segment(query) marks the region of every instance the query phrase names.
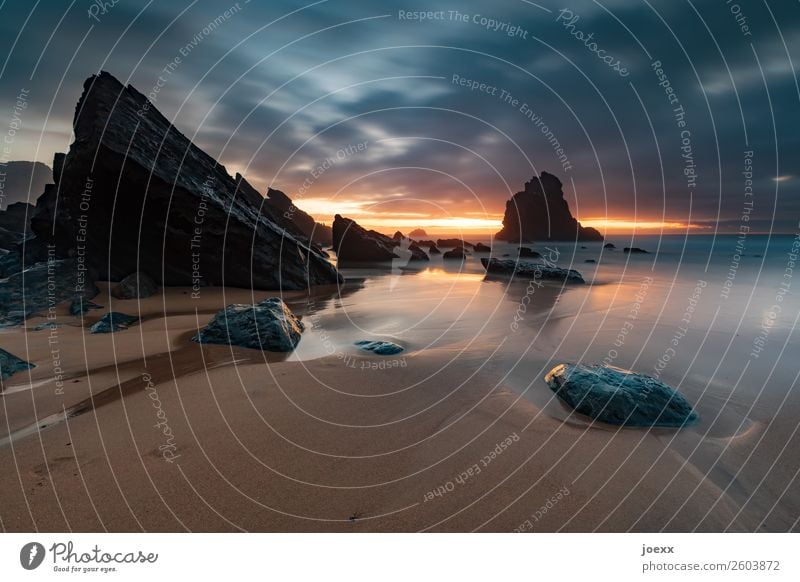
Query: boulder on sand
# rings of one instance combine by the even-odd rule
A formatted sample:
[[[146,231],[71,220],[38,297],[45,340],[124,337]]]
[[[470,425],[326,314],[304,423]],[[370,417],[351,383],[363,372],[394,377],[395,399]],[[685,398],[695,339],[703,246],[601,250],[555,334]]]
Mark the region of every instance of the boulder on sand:
[[[158,286],[153,279],[145,273],[137,272],[129,275],[122,279],[111,291],[112,296],[119,299],[130,299],[145,298],[153,296],[158,290]]]
[[[570,364],[559,364],[544,377],[549,386],[562,400],[576,411],[593,419],[616,425],[636,427],[680,427],[696,423],[698,416],[684,397],[668,386],[655,378],[611,366]]]
[[[4,380],[16,373],[25,370],[35,367],[34,364],[27,362],[8,352],[1,348],[0,349],[0,379]]]
[[[254,304],[233,304],[218,312],[210,322],[191,340],[201,344],[213,344],[232,345],[265,351],[284,352],[291,352],[299,343],[304,326],[280,298],[269,298]]]
[[[515,276],[522,276],[537,279],[563,281],[567,283],[574,283],[583,284],[585,281],[580,273],[574,270],[551,266],[530,262],[491,258],[482,258],[481,262],[488,273]]]
[[[378,341],[362,340],[355,342],[355,345],[364,350],[369,351],[378,355],[393,355],[402,352],[404,348],[397,344],[387,341]]]
[[[387,236],[372,230],[366,230],[354,221],[337,214],[333,223],[333,245],[337,255],[339,263],[368,262],[390,261],[395,258],[399,258],[392,250],[399,242]]]

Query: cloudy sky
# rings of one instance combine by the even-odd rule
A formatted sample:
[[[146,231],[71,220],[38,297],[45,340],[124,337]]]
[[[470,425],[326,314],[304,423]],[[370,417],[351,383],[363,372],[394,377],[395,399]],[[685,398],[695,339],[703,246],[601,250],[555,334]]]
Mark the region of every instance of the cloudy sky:
[[[383,1],[343,0],[301,1],[108,0],[104,3],[85,0],[0,0],[0,132],[7,138],[17,116],[22,126],[6,145],[5,159],[51,161],[53,153],[68,149],[75,105],[86,77],[103,69],[151,96],[157,108],[232,173],[240,171],[262,192],[269,186],[283,190],[323,221],[337,211],[386,230],[414,225],[495,230],[508,197],[542,169],[561,177],[572,212],[585,222],[608,229],[629,230],[632,220],[646,227],[681,232],[737,231],[746,200],[754,202],[750,224],[760,231],[796,232],[800,215],[800,91],[793,64],[800,62],[800,2],[751,0],[576,0],[566,3],[518,0]],[[745,166],[752,161],[753,197],[745,198]],[[19,93],[25,94],[26,110],[14,115]],[[436,11],[420,20],[415,11]]]

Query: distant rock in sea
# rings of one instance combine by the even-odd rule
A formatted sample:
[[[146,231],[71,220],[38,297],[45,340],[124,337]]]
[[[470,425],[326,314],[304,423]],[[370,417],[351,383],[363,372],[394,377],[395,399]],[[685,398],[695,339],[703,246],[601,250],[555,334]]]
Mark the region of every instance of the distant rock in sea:
[[[596,263],[596,260],[594,259],[585,259],[584,262],[587,263]]]
[[[452,248],[459,247],[472,248],[476,245],[474,245],[461,239],[453,238],[448,239],[438,239],[436,242],[436,246],[444,248]]]
[[[487,253],[491,252],[491,247],[479,242],[480,243],[475,244],[474,248],[474,252],[479,253]]]
[[[400,258],[392,251],[399,242],[387,236],[372,230],[366,230],[351,219],[345,218],[336,214],[333,225],[333,247],[337,254],[339,263],[370,262],[390,261],[395,258]]]
[[[156,294],[158,290],[158,286],[152,278],[145,273],[139,272],[127,276],[120,281],[111,291],[112,296],[119,299],[138,299],[150,297]]]
[[[443,259],[453,259],[462,260],[462,261],[466,259],[466,252],[463,247],[454,247],[452,250],[447,251],[442,255]]]
[[[416,238],[428,236],[425,230],[421,229],[414,229],[407,235],[411,238]]]
[[[125,330],[131,325],[139,320],[138,317],[119,312],[109,312],[94,324],[90,328],[90,333],[94,334],[101,333],[113,333]]]
[[[404,348],[395,343],[387,341],[378,341],[362,340],[355,342],[355,345],[366,351],[369,351],[378,355],[393,355],[402,352]]]
[[[273,221],[280,226],[286,228],[288,232],[297,238],[302,238],[323,246],[330,246],[332,242],[332,230],[329,226],[316,222],[312,216],[295,206],[290,197],[283,192],[272,188],[268,188],[267,195],[264,199],[264,206],[271,210],[270,214]]]
[[[521,247],[518,252],[518,256],[522,258],[540,258],[542,255],[538,252],[531,249],[527,247]]]
[[[300,341],[304,326],[280,298],[269,298],[253,305],[247,304],[233,304],[218,312],[207,326],[202,329],[199,334],[193,337],[192,341],[202,344],[213,344],[232,345],[265,351],[282,352],[291,352]]]
[[[437,254],[435,255],[441,254],[441,252],[435,245],[431,245],[429,248],[428,252],[432,255]]]
[[[145,271],[164,285],[195,286],[223,285],[259,289],[304,289],[311,285],[336,283],[341,279],[336,269],[310,245],[293,236],[271,218],[272,212],[262,196],[242,177],[232,178],[223,166],[187,139],[139,92],[104,72],[89,78],[77,106],[73,125],[75,138],[68,154],[55,155],[53,174],[55,184],[47,185],[37,204],[31,224],[39,248],[52,243],[60,258],[77,254],[79,242],[86,265],[96,271],[98,279],[116,281],[138,270]]]
[[[407,249],[412,253],[410,259],[409,257],[409,262],[424,261],[429,261],[430,259],[423,249],[416,244],[417,243],[412,243]]]
[[[612,243],[606,243],[603,248],[606,249],[616,249],[616,246]]]
[[[4,211],[16,203],[28,203],[33,204],[51,178],[52,170],[45,163],[28,161],[9,161],[0,165],[0,173],[4,177],[2,190],[3,194],[0,204],[0,211]]]
[[[392,239],[398,242],[405,240],[407,238],[400,231],[396,231],[393,236]]]
[[[532,262],[490,258],[482,258],[481,262],[488,273],[515,276],[521,276],[534,279],[562,281],[568,283],[576,283],[581,284],[585,283],[583,276],[577,271],[570,269],[565,269]]]
[[[542,240],[585,241],[602,241],[603,237],[596,229],[582,226],[571,214],[568,204],[564,197],[560,180],[555,176],[543,171],[539,177],[534,176],[525,186],[525,190],[517,193],[507,202],[502,230],[495,236],[500,240],[511,242],[529,242]]]
[[[567,404],[578,412],[596,420],[615,425],[638,427],[669,427],[676,428],[696,423],[698,416],[684,397],[668,386],[655,378],[610,366],[570,364],[559,364],[545,376],[545,380],[553,391]]]
[[[4,380],[18,372],[34,368],[34,364],[25,361],[1,348],[0,349],[0,379]]]
[[[624,253],[635,254],[649,254],[649,251],[636,247],[625,247],[623,250]]]

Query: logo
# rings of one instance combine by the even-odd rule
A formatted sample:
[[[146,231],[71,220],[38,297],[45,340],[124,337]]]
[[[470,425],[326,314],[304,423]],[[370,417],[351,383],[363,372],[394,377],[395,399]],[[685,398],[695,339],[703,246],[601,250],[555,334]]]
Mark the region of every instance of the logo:
[[[45,549],[42,544],[35,542],[30,542],[23,546],[20,552],[20,562],[23,568],[27,570],[33,570],[40,566],[45,557]]]

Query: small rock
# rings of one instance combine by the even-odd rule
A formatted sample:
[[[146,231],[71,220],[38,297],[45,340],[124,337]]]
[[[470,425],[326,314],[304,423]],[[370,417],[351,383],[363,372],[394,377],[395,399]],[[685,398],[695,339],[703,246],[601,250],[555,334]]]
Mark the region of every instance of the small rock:
[[[378,341],[363,340],[355,342],[355,345],[362,349],[378,355],[393,355],[402,352],[404,348],[392,342],[384,341]]]
[[[488,258],[490,259],[482,258],[481,262],[488,273],[516,276],[521,276],[544,280],[552,280],[583,284],[585,281],[580,273],[575,270],[549,266],[537,263],[504,259]]]
[[[419,247],[416,243],[409,245],[409,251],[412,253],[410,259],[409,257],[409,262],[425,261],[429,261],[430,259],[423,249]]]
[[[623,251],[624,253],[637,254],[649,254],[649,251],[636,247],[625,247]]]
[[[158,290],[158,286],[154,280],[144,272],[137,272],[129,275],[122,279],[111,291],[112,296],[119,299],[129,299],[146,298],[154,295]]]
[[[138,321],[140,318],[119,312],[109,312],[89,328],[92,334],[101,333],[112,333],[126,329],[132,324]]]
[[[694,423],[699,419],[690,404],[676,391],[655,378],[610,366],[570,364],[559,364],[544,377],[549,386],[561,399],[578,412],[594,419],[611,424],[638,427],[680,427]]]
[[[69,308],[70,315],[75,316],[81,315],[86,313],[90,310],[101,309],[103,307],[79,295],[72,298]]]
[[[479,253],[487,253],[491,252],[491,247],[479,242],[474,247],[474,252]]]
[[[441,252],[435,245],[433,245],[429,247],[429,252],[431,255],[438,254],[436,255],[441,254]]]
[[[256,304],[233,304],[218,312],[207,326],[197,335],[193,337],[192,341],[203,344],[212,344],[233,345],[265,351],[291,352],[299,343],[304,326],[280,298],[268,298]]]
[[[612,243],[606,243],[603,248],[606,249],[616,249],[616,246]]]
[[[594,259],[587,259],[583,262],[588,263],[596,263],[596,260]]]
[[[0,379],[4,380],[18,372],[34,368],[34,364],[27,362],[0,348]]]
[[[449,251],[446,251],[443,255],[443,259],[458,259],[463,260],[467,257],[465,251],[463,247],[456,247]]]
[[[527,247],[521,247],[519,250],[519,257],[524,258],[540,258],[541,254]]]
[[[33,327],[32,330],[36,332],[45,330],[50,329],[56,329],[62,327],[62,324],[54,322],[44,322]]]

